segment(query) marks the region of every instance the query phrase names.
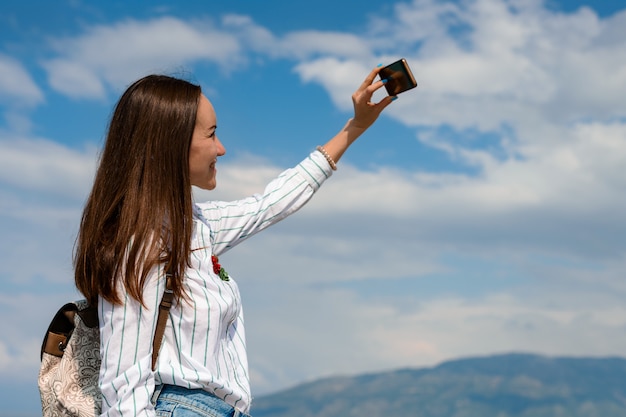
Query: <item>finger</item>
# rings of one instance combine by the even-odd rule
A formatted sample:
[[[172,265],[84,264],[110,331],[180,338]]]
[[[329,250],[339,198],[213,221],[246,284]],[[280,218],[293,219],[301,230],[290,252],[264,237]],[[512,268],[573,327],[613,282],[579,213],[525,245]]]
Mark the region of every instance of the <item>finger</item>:
[[[386,96],[377,103],[374,105],[377,109],[380,113],[381,112],[389,105],[399,97],[396,96]]]
[[[365,79],[360,88],[362,89],[366,89],[370,86],[371,86],[374,80],[382,68],[381,66],[378,66],[371,71]]]
[[[380,80],[366,87],[367,92],[371,95],[376,91],[385,85],[387,81],[385,80]]]

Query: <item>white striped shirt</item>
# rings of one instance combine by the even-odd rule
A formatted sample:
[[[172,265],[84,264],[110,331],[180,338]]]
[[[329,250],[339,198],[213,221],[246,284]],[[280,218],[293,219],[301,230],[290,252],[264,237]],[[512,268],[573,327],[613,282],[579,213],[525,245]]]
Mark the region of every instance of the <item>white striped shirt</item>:
[[[267,185],[263,194],[232,202],[207,202],[194,205],[194,224],[190,265],[185,274],[184,287],[189,299],[172,305],[155,372],[151,371],[152,340],[155,330],[159,304],[165,285],[164,272],[160,266],[151,272],[143,293],[147,309],[125,294],[121,287],[123,305],[113,305],[99,297],[99,312],[102,362],[100,373],[100,387],[103,395],[102,416],[140,416],[153,417],[155,413],[150,401],[156,384],[163,383],[177,385],[188,388],[202,388],[221,398],[242,412],[249,413],[251,398],[243,316],[239,291],[234,279],[223,281],[213,271],[211,255],[220,255],[245,239],[295,212],[307,202],[332,172],[326,159],[316,150],[297,166],[287,170]]]

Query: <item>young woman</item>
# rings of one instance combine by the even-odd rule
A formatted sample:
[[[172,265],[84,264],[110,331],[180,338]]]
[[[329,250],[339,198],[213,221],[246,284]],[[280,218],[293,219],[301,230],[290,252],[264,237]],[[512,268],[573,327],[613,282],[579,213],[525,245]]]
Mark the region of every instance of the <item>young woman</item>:
[[[216,134],[217,121],[214,109],[199,87],[183,80],[161,75],[150,75],[135,82],[122,95],[115,109],[91,193],[84,209],[75,251],[75,279],[77,287],[90,302],[98,305],[101,340],[100,386],[102,393],[102,416],[238,416],[250,412],[251,397],[241,301],[237,284],[220,266],[218,256],[247,238],[300,209],[330,175],[344,152],[377,118],[394,97],[386,97],[376,104],[371,102],[372,95],[385,81],[374,81],[380,68],[375,68],[353,95],[354,115],[339,133],[308,156],[297,166],[285,171],[268,184],[263,194],[231,202],[214,201],[194,203],[191,185],[210,190],[216,187],[216,162],[226,151]],[[152,344],[159,304],[166,287],[166,271],[170,271],[174,299],[155,369],[152,369]]]

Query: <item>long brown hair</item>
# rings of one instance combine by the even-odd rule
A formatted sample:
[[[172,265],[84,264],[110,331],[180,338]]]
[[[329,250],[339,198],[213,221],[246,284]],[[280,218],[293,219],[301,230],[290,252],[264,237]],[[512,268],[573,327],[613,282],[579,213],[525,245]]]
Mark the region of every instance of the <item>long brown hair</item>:
[[[183,295],[182,278],[189,259],[192,228],[192,194],[189,173],[189,152],[201,91],[200,87],[183,80],[161,75],[150,75],[135,82],[124,92],[116,106],[109,125],[107,136],[92,190],[83,213],[74,253],[75,282],[78,289],[90,303],[95,303],[99,295],[109,302],[119,304],[121,283],[130,296],[143,304],[143,289],[150,270],[160,264],[173,272],[172,288],[176,297]]]

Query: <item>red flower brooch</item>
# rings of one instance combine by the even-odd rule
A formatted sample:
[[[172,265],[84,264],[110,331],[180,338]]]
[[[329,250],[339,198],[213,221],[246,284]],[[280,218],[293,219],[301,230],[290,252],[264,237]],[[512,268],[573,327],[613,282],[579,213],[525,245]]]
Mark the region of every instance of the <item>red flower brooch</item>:
[[[229,281],[229,276],[225,269],[219,264],[219,260],[217,256],[213,255],[212,254],[211,258],[213,266],[213,272],[219,276],[221,280],[225,281]]]

